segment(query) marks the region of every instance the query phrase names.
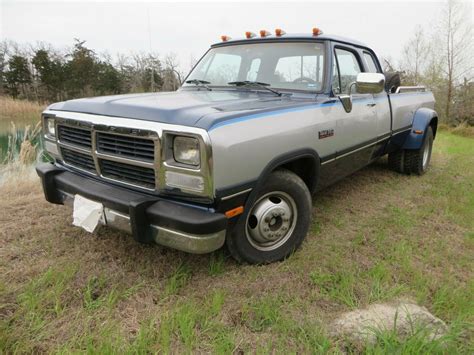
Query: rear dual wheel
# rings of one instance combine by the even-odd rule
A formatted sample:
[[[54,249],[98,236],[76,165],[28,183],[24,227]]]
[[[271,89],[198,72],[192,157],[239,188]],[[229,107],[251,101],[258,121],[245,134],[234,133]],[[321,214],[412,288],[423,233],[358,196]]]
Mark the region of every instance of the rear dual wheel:
[[[303,180],[295,174],[287,170],[277,170],[271,174],[259,192],[253,204],[247,213],[241,217],[233,229],[232,233],[227,238],[227,247],[234,258],[241,262],[247,262],[253,264],[259,264],[268,263],[284,259],[300,246],[306,235],[309,228],[312,208],[311,197],[309,190]]]
[[[430,125],[427,129],[422,146],[418,149],[402,150],[403,149],[390,153],[388,157],[388,164],[391,169],[400,173],[421,175],[426,172],[430,164],[434,137],[432,128]]]

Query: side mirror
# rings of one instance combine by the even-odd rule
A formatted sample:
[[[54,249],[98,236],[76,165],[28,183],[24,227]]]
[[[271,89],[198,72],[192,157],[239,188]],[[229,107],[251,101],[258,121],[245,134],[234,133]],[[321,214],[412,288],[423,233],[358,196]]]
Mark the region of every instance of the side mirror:
[[[366,94],[376,94],[381,92],[384,90],[385,82],[385,75],[378,73],[358,73],[356,81],[356,89],[357,93]]]

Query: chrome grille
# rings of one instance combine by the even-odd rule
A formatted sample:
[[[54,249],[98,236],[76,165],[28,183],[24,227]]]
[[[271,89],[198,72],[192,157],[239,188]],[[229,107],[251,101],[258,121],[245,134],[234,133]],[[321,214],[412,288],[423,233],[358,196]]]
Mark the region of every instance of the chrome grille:
[[[92,139],[90,130],[68,126],[62,125],[58,125],[58,137],[61,142],[88,149],[91,149],[92,145]]]
[[[110,134],[109,133],[97,132],[97,151],[101,153],[110,154],[127,158],[153,162],[155,155],[154,148],[155,150],[154,142],[153,140],[129,136]]]
[[[155,159],[159,159],[160,155],[155,156],[156,144],[159,148],[158,136],[155,132],[124,128],[114,128],[114,132],[109,132],[110,126],[95,126],[72,120],[58,121],[57,125],[58,141],[63,161],[67,165],[109,180],[150,190],[157,190],[157,181],[159,163]]]
[[[72,170],[76,169],[95,176],[100,180],[113,181],[120,184],[158,194],[163,192],[175,194],[181,197],[190,196],[200,199],[206,203],[214,199],[214,185],[212,171],[212,149],[209,134],[200,128],[183,126],[122,117],[113,117],[104,115],[75,112],[46,110],[42,117],[54,117],[56,132],[55,139],[47,133],[44,125],[44,139],[48,142],[47,147],[56,162]],[[181,135],[195,137],[199,142],[201,163],[199,167],[192,167],[181,164],[175,162],[173,154],[173,137]],[[198,177],[204,181],[204,187],[202,191],[184,185],[179,187],[171,181],[169,171]],[[112,135],[115,141],[112,147],[98,145],[98,137],[110,138],[104,135]],[[125,148],[118,144],[123,137],[132,138],[128,139]],[[150,142],[153,143],[153,160],[150,160],[151,156]],[[129,151],[131,147],[146,148]],[[143,139],[149,143],[142,147]]]
[[[155,189],[155,174],[154,169],[131,165],[112,161],[99,159],[99,163],[102,176],[108,178],[132,184],[137,185],[150,189]]]
[[[95,166],[93,158],[89,155],[77,152],[63,147],[61,151],[64,162],[67,164],[78,168],[95,174],[96,172]]]

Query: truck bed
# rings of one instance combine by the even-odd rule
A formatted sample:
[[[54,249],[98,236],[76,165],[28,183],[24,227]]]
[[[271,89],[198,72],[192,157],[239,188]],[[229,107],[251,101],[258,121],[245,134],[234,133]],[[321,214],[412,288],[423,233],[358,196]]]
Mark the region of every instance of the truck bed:
[[[413,116],[418,109],[423,107],[426,108],[434,109],[434,105],[435,101],[432,92],[428,91],[419,91],[415,92],[404,92],[389,94],[392,113],[392,131],[403,130],[401,129],[411,127],[413,120]]]

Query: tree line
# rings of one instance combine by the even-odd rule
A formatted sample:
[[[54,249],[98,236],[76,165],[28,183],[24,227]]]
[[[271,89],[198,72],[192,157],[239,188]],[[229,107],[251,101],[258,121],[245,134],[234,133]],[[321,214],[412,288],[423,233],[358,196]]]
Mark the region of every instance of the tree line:
[[[175,55],[168,55],[163,58],[154,53],[125,55],[120,54],[114,59],[108,54],[99,55],[93,50],[87,47],[86,42],[76,39],[70,49],[65,51],[58,50],[49,45],[42,44],[26,49],[11,41],[3,40],[0,44],[0,95],[8,95],[17,98],[48,102],[60,101],[79,97],[138,92],[171,91],[178,89],[184,76]],[[474,126],[474,93],[472,47],[472,22],[469,16],[469,7],[458,0],[447,0],[440,16],[429,29],[418,27],[409,41],[405,44],[400,60],[396,62],[388,58],[383,58],[384,70],[400,72],[403,85],[423,85],[432,91],[436,99],[436,109],[442,122],[453,124],[465,123]]]
[[[383,58],[384,66],[386,71],[395,71],[401,73],[402,85],[424,85],[433,92],[436,100],[435,109],[443,122],[456,125],[463,124],[474,125],[474,77],[473,44],[472,39],[473,34],[472,21],[469,17],[469,5],[457,0],[447,0],[440,15],[428,29],[418,26],[409,40],[404,46],[400,60],[397,64],[389,58]]]
[[[114,59],[108,54],[99,55],[86,45],[86,41],[75,39],[71,49],[62,51],[43,43],[33,47],[25,48],[12,41],[4,40],[0,43],[0,95],[8,95],[16,98],[48,102],[60,101],[80,97],[126,93],[176,90],[179,86],[182,77],[175,54],[168,54],[162,59],[157,54],[149,53],[138,53],[128,56],[120,54]]]

